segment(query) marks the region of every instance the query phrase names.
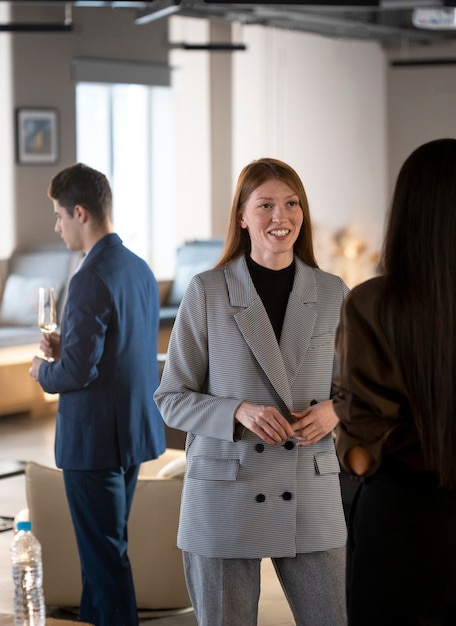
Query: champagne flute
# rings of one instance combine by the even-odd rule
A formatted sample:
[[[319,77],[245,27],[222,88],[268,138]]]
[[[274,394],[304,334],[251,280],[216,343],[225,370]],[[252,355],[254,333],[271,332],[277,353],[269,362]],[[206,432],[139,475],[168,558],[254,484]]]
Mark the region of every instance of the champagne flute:
[[[48,334],[52,333],[56,330],[57,326],[55,299],[55,292],[54,288],[40,287],[39,290],[38,315],[38,324],[41,332]]]

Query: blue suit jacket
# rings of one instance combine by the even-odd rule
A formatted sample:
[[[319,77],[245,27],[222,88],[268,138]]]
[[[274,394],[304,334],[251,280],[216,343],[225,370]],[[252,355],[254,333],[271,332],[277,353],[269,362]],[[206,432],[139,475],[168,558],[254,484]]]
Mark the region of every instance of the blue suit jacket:
[[[153,399],[154,392],[158,385],[157,350],[157,338],[159,318],[159,295],[156,280],[146,263],[122,245],[120,238],[113,233],[103,238],[91,249],[80,268],[71,279],[61,327],[61,360],[41,364],[38,381],[46,392],[59,393],[55,446],[56,465],[64,469],[82,470],[127,467],[157,457],[166,449],[163,421]]]

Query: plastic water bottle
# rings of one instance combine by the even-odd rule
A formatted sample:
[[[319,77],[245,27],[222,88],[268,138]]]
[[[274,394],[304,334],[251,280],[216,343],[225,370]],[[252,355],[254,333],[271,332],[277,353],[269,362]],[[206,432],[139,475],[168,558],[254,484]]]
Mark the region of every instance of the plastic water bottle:
[[[12,571],[15,590],[14,601],[14,626],[45,626],[46,617],[45,612],[45,605],[42,584],[43,578],[42,569],[41,546],[36,537],[32,534],[30,521],[19,521],[17,525],[17,531],[10,547],[10,553],[12,564]]]

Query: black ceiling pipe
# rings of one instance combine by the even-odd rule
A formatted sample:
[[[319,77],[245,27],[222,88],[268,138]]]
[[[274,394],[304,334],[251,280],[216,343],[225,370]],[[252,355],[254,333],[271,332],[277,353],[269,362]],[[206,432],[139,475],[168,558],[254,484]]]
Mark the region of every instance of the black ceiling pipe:
[[[0,32],[28,32],[26,33],[35,32],[73,32],[73,24],[45,23],[23,23],[0,24]]]
[[[224,52],[241,51],[245,51],[248,47],[244,44],[217,43],[205,44],[193,44],[183,43],[172,46],[178,48],[185,50],[204,51],[217,51]]]

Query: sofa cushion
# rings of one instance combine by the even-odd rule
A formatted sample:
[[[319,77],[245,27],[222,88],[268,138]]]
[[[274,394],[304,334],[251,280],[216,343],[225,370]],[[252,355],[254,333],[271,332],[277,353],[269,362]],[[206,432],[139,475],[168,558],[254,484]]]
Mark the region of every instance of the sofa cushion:
[[[183,455],[169,462],[164,466],[157,472],[157,477],[164,478],[183,478],[185,473],[186,465],[186,458],[184,453]]]
[[[66,246],[59,244],[49,244],[25,251],[15,251],[8,263],[8,275],[19,275],[27,278],[46,277],[53,285],[62,286],[60,296],[56,301],[58,320],[61,319],[61,315],[64,303],[66,298],[68,285],[70,280],[81,260],[82,256],[81,252],[69,251]]]
[[[23,346],[31,344],[39,344],[41,339],[41,332],[37,324],[34,326],[8,326],[0,324],[0,349],[5,348],[13,348],[19,346]]]
[[[5,325],[35,326],[38,322],[38,293],[39,287],[54,287],[56,300],[57,302],[63,285],[57,284],[47,277],[29,277],[11,273],[8,277],[6,282],[1,305],[0,316],[0,324]]]

